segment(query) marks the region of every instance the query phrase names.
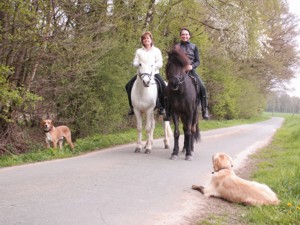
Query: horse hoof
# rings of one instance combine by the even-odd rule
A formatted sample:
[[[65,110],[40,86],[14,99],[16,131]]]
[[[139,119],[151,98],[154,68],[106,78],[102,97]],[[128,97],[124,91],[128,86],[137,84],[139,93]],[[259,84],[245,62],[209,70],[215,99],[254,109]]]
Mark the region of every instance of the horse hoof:
[[[165,149],[169,149],[171,147],[169,145],[165,145]]]
[[[192,161],[192,156],[188,155],[185,157],[185,160],[190,161]]]
[[[136,148],[135,151],[135,153],[140,153],[141,152],[141,148]]]
[[[177,160],[177,155],[171,155],[170,159],[173,160]]]
[[[146,149],[145,154],[150,154],[151,152],[151,150],[150,149]]]

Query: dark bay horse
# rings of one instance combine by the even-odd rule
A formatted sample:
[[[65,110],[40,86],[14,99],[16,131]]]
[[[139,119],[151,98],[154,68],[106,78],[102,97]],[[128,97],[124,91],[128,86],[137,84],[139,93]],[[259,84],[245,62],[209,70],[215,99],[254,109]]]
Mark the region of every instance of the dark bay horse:
[[[170,159],[174,160],[177,159],[179,151],[179,138],[180,134],[179,127],[179,119],[183,122],[184,137],[184,147],[186,151],[185,159],[190,161],[192,158],[194,147],[194,141],[200,141],[200,133],[198,123],[198,106],[199,100],[197,96],[197,92],[196,81],[192,77],[188,75],[186,69],[189,64],[189,60],[187,56],[179,48],[175,48],[168,52],[168,59],[166,67],[166,73],[168,84],[166,94],[168,97],[169,104],[171,109],[171,113],[175,128],[174,131],[174,145],[173,152]]]

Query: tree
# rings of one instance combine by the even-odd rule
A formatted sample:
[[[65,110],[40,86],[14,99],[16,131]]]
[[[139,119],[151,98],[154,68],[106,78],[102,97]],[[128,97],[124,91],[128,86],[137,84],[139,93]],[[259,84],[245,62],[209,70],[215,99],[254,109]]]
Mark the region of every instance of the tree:
[[[280,0],[264,1],[255,0],[250,2],[237,0],[226,1],[218,0],[208,1],[204,0],[200,1],[191,0],[159,1],[92,0],[56,1],[34,0],[30,1],[12,0],[0,1],[0,83],[1,87],[0,106],[0,141],[3,151],[24,151],[29,148],[25,137],[28,132],[18,132],[25,134],[16,140],[9,139],[7,134],[26,129],[35,130],[40,119],[49,116],[54,118],[57,124],[64,123],[71,127],[74,137],[83,137],[97,133],[107,133],[120,129],[127,129],[133,122],[126,117],[127,99],[124,88],[125,84],[134,75],[135,70],[131,65],[135,49],[140,47],[140,36],[145,29],[153,32],[155,45],[161,49],[165,58],[166,52],[178,40],[180,27],[188,27],[192,33],[192,41],[201,49],[201,66],[197,71],[206,84],[209,97],[209,107],[216,119],[227,119],[249,117],[257,114],[263,110],[267,96],[271,90],[292,77],[299,60],[293,40],[297,33],[296,29],[297,19],[289,13],[286,3]]]

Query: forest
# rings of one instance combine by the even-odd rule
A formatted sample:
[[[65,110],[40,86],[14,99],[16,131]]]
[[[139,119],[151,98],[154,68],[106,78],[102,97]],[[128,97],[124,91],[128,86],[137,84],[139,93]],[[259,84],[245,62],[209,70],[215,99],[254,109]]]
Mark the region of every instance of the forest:
[[[300,114],[300,98],[295,96],[290,96],[285,92],[280,92],[269,96],[267,100],[266,111],[269,112],[276,113],[274,112],[281,113]]]
[[[179,29],[186,26],[191,32],[191,41],[197,45],[201,52],[201,65],[197,70],[206,86],[209,99],[209,110],[214,120],[227,120],[239,118],[248,118],[262,113],[268,105],[275,107],[275,101],[268,100],[274,96],[274,90],[285,90],[284,83],[295,76],[299,62],[299,54],[295,38],[299,33],[297,26],[299,19],[291,13],[285,0],[252,1],[234,0],[69,0],[2,0],[0,5],[0,153],[16,154],[28,151],[34,143],[39,142],[37,134],[43,134],[39,126],[41,119],[52,118],[57,125],[64,124],[70,127],[75,138],[82,138],[98,134],[106,134],[134,127],[134,118],[127,115],[129,107],[125,90],[125,85],[129,79],[135,75],[136,71],[132,64],[135,50],[141,46],[140,37],[144,31],[151,31],[154,37],[154,44],[162,51],[165,65],[168,50],[179,40]],[[165,79],[164,68],[160,73]]]

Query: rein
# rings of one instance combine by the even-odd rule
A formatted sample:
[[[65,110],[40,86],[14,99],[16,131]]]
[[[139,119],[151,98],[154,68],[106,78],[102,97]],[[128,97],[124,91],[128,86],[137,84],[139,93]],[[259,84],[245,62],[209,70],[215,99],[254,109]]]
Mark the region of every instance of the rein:
[[[156,84],[156,82],[149,82],[149,84],[147,84],[144,82],[144,78],[145,76],[148,77],[149,81],[153,80],[150,78],[153,76],[152,73],[139,73],[138,75],[141,80],[142,80],[144,87],[148,87],[152,84]]]
[[[142,73],[140,74],[139,75],[140,79],[143,80],[143,79],[146,75],[149,79],[150,81],[152,74],[146,73]]]

